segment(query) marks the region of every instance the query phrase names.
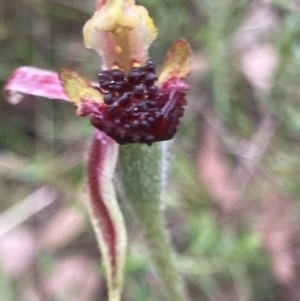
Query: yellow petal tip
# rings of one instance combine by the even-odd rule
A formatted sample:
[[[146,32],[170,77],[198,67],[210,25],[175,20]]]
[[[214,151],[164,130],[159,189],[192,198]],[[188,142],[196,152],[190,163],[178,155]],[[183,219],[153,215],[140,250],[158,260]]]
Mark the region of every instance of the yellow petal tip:
[[[81,76],[73,70],[65,68],[59,69],[59,77],[63,88],[71,103],[75,104],[77,106],[83,101],[87,101],[99,103],[103,103],[103,98],[102,94],[91,86],[88,80]]]
[[[167,54],[158,80],[158,84],[161,84],[166,81],[174,77],[179,78],[183,78],[187,76],[190,72],[191,58],[192,54],[190,44],[184,39],[179,39],[173,43]]]

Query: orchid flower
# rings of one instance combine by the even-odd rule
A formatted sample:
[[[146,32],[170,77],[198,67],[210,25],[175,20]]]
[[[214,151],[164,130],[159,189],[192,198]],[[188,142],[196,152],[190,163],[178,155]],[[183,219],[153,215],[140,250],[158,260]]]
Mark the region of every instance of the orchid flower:
[[[177,40],[171,47],[163,64],[160,74],[156,75],[155,63],[148,57],[148,49],[157,35],[157,31],[147,11],[144,7],[135,4],[133,0],[97,0],[96,5],[96,12],[83,28],[83,33],[85,46],[98,52],[102,60],[102,70],[98,75],[98,81],[92,83],[75,71],[64,68],[57,73],[30,67],[20,67],[12,74],[4,89],[9,101],[15,103],[21,99],[23,94],[27,94],[65,100],[77,106],[77,115],[90,117],[91,124],[96,128],[92,141],[87,166],[87,174],[90,200],[89,209],[106,270],[110,301],[119,301],[121,297],[127,241],[123,217],[118,205],[113,180],[117,163],[118,191],[120,198],[125,198],[130,202],[144,232],[151,256],[164,285],[166,293],[170,300],[180,301],[184,300],[183,286],[175,268],[161,213],[161,171],[162,149],[159,142],[150,147],[154,142],[172,139],[175,133],[186,104],[185,93],[188,87],[183,80],[189,73],[191,52],[188,42],[183,39]],[[119,152],[119,144],[131,144],[121,147]]]

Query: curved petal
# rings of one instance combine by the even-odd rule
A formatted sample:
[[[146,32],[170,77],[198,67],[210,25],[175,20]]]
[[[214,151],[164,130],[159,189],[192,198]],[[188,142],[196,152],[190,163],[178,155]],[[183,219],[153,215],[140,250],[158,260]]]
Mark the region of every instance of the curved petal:
[[[88,159],[87,173],[88,177],[88,183],[90,199],[90,212],[94,228],[101,251],[106,273],[109,291],[109,301],[119,301],[120,299],[123,283],[124,268],[126,253],[127,239],[125,227],[122,215],[117,202],[115,192],[112,181],[118,154],[118,145],[104,133],[100,131],[95,131]]]
[[[157,84],[159,85],[172,79],[173,78],[181,79],[185,77],[189,74],[190,70],[191,60],[191,49],[189,43],[184,39],[179,39],[173,43],[166,56]]]
[[[59,70],[59,78],[62,86],[64,90],[70,101],[74,104],[78,106],[81,102],[86,101],[90,102],[99,103],[99,104],[103,103],[103,97],[101,93],[97,90],[93,88],[88,80],[81,76],[76,72],[70,69],[63,68]]]
[[[40,96],[52,99],[59,99],[68,101],[69,100],[62,87],[57,73],[47,70],[40,69],[32,67],[23,66],[15,70],[10,77],[7,82],[4,88],[5,95],[8,101],[12,103],[17,103],[22,100],[22,94],[28,94],[36,96]]]
[[[99,53],[102,58],[103,65],[103,69],[109,69],[116,65],[125,71],[129,71],[133,63],[137,63],[141,64],[145,62],[148,57],[148,48],[157,35],[157,30],[154,25],[153,21],[149,16],[148,11],[142,6],[135,5],[133,0],[109,0],[102,6],[85,25],[83,31],[85,46],[93,49]]]

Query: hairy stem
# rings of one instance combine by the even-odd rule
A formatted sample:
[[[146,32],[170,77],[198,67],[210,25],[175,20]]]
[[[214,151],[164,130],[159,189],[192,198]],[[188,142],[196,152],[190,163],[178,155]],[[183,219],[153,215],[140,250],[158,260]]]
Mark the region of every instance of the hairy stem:
[[[118,175],[122,185],[123,192],[130,203],[137,217],[145,238],[151,258],[156,268],[158,274],[164,286],[169,301],[181,301],[185,300],[184,288],[182,280],[175,268],[173,252],[169,243],[169,239],[164,224],[161,201],[162,183],[162,145],[157,143],[150,147],[136,144],[120,147],[120,151],[118,167]]]

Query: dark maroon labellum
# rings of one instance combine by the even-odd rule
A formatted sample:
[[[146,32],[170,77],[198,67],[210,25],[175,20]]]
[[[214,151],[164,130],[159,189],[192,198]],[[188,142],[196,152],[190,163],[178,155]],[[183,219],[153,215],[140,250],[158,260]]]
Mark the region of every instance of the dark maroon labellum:
[[[154,62],[148,59],[144,66],[138,67],[133,67],[129,74],[125,75],[121,70],[115,69],[99,73],[98,77],[101,91],[104,95],[104,105],[94,104],[91,111],[91,104],[83,103],[81,110],[86,114],[91,114],[91,124],[111,137],[119,144],[136,143],[145,143],[149,145],[157,141],[162,141],[172,139],[176,132],[180,118],[183,114],[186,103],[184,89],[181,87],[176,88],[176,83],[170,84],[167,83],[159,87],[154,84],[157,79]]]

